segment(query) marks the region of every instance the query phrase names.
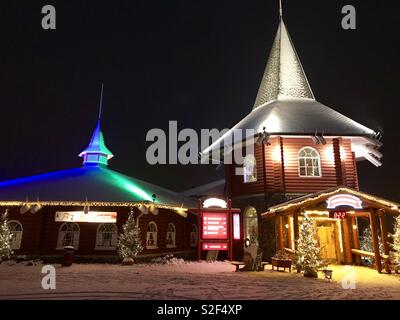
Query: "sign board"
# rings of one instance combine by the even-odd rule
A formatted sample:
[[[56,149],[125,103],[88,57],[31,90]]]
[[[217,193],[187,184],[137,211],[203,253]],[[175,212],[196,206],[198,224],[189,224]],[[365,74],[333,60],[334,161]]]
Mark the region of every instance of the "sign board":
[[[202,239],[207,240],[228,240],[228,212],[213,213],[215,212],[204,212],[202,216]]]
[[[227,208],[227,203],[225,200],[217,198],[207,198],[203,203],[203,207],[206,208],[216,207],[223,208]]]
[[[333,196],[332,196],[326,200],[328,209],[333,209],[344,206],[351,207],[355,209],[362,209],[362,200],[355,196],[348,194],[337,194]]]
[[[71,211],[69,212],[56,212],[55,217],[55,222],[75,222],[98,223],[116,223],[117,213],[115,212],[108,212],[94,211],[90,211],[86,214],[82,211]]]
[[[236,240],[240,240],[240,215],[236,213],[234,214],[233,215],[233,238]]]
[[[347,212],[345,211],[330,211],[329,214],[329,218],[340,219],[346,219],[347,215]]]
[[[228,244],[226,243],[209,243],[206,242],[202,243],[202,249],[205,250],[216,250],[221,251],[228,250]]]

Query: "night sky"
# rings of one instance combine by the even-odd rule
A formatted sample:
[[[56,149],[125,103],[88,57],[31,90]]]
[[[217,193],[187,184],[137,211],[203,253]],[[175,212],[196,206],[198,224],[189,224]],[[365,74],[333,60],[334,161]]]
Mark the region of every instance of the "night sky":
[[[81,1],[8,1],[2,4],[0,11],[0,98],[1,136],[0,180],[81,166],[78,155],[88,144],[96,122],[101,81],[105,84],[102,126],[108,148],[114,153],[110,168],[177,191],[223,176],[223,170],[216,171],[215,167],[179,166],[151,166],[146,163],[145,152],[149,143],[145,142],[146,132],[152,128],[167,128],[169,120],[177,120],[180,128],[229,128],[251,111],[278,24],[278,0],[229,1],[225,0]],[[400,51],[398,45],[398,11],[392,5],[394,1],[283,0],[284,19],[317,100],[372,129],[384,131],[383,167],[377,168],[367,161],[358,164],[361,190],[400,201],[399,146],[399,97]],[[351,3],[357,8],[357,30],[346,31],[341,28],[341,7]],[[57,30],[51,31],[41,29],[41,7],[46,4],[55,5],[57,12]]]

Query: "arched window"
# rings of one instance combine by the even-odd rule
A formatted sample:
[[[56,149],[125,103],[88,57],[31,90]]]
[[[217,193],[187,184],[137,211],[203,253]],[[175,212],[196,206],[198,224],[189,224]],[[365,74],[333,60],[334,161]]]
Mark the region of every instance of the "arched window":
[[[190,246],[194,247],[197,246],[198,240],[198,229],[196,225],[194,224],[192,224],[192,228],[190,234]]]
[[[243,175],[244,183],[248,183],[252,182],[257,181],[257,175],[256,160],[253,154],[249,154],[245,156],[243,166]]]
[[[303,147],[299,152],[298,157],[299,171],[299,175],[302,177],[319,177],[321,176],[321,172],[320,157],[318,151],[311,147]]]
[[[13,220],[8,222],[8,225],[12,236],[11,237],[11,249],[16,250],[20,249],[21,245],[22,235],[23,231],[22,224],[19,222],[15,220]]]
[[[167,227],[166,240],[166,247],[169,248],[175,248],[176,246],[176,231],[175,226],[173,223],[169,223]]]
[[[156,223],[152,221],[152,222],[149,223],[147,227],[146,246],[147,249],[157,249],[157,227]]]
[[[66,222],[68,223],[63,223],[60,227],[58,236],[57,249],[64,249],[65,246],[72,246],[75,248],[73,249],[78,249],[79,245],[79,240],[80,230],[78,224],[70,222]]]
[[[100,224],[97,229],[96,244],[95,250],[115,250],[117,245],[117,234],[118,236],[117,228],[116,224],[110,223],[106,223],[104,224]]]
[[[245,210],[244,215],[244,237],[245,239],[249,239],[251,245],[252,244],[258,244],[258,218],[256,209],[253,207],[249,207]]]

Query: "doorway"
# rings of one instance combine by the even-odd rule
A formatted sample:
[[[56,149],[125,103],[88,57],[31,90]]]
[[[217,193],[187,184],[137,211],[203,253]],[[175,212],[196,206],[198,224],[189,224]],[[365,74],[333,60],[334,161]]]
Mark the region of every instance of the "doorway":
[[[328,222],[321,223],[317,225],[317,233],[318,241],[320,246],[321,258],[329,261],[336,262],[338,261],[336,246],[336,235],[334,223],[327,221]]]

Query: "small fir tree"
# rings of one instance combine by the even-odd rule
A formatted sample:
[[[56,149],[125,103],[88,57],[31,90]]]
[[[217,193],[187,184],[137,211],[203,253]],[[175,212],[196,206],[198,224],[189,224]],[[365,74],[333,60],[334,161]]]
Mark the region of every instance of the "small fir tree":
[[[363,232],[361,238],[360,245],[360,249],[364,251],[370,252],[374,252],[373,242],[371,229],[372,228],[368,227],[363,230]],[[374,264],[375,260],[374,258],[370,257],[362,257],[362,260],[369,265]],[[380,235],[378,235],[379,248],[380,254],[383,254],[384,250]]]
[[[2,260],[6,260],[10,259],[10,258],[13,253],[11,246],[12,233],[11,232],[8,223],[7,217],[8,213],[6,209],[5,213],[1,214],[0,223],[0,263]]]
[[[393,239],[393,243],[391,245],[391,250],[390,255],[396,270],[400,270],[400,215],[399,215],[395,218],[394,225],[394,233],[390,235]]]
[[[314,220],[305,216],[299,226],[299,237],[297,241],[297,247],[295,253],[295,264],[298,271],[304,271],[304,276],[317,277],[318,273],[317,274],[318,269],[324,265],[323,261],[320,256],[320,249],[319,245],[314,236]]]
[[[118,252],[119,256],[123,259],[134,259],[143,249],[141,243],[140,234],[140,230],[134,219],[133,212],[130,212],[127,220],[123,227],[123,232],[120,236],[118,240]]]

